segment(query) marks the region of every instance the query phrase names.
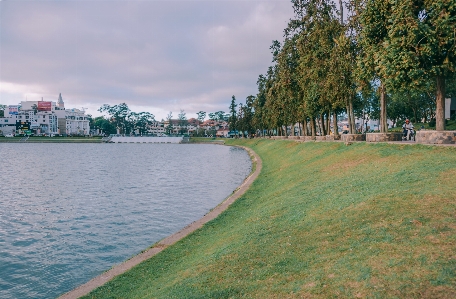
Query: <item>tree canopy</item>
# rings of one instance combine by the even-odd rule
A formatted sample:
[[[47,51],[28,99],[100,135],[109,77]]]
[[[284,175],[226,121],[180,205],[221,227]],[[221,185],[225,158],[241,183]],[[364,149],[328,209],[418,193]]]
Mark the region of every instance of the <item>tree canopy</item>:
[[[295,14],[284,30],[284,40],[271,42],[272,65],[257,79],[258,91],[256,95],[247,97],[245,104],[230,102],[230,127],[252,130],[259,134],[294,134],[297,130],[301,135],[338,134],[337,125],[338,116],[346,117],[350,133],[355,133],[355,117],[380,120],[380,132],[388,131],[387,118],[396,123],[406,118],[412,118],[416,121],[436,121],[436,130],[443,130],[445,97],[455,95],[456,34],[456,3],[451,0],[423,0],[417,1],[339,0],[339,8],[330,0],[290,0]],[[302,125],[302,130],[294,128],[296,124]]]

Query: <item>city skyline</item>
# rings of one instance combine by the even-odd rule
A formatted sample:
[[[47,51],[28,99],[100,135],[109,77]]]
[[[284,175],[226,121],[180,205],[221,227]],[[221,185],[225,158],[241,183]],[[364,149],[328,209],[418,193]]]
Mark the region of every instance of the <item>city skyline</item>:
[[[256,81],[260,74],[265,74],[272,58],[269,48],[273,40],[282,40],[283,30],[293,14],[292,3],[288,0],[264,1],[240,1],[72,1],[0,2],[0,42],[2,49],[0,53],[0,104],[16,105],[22,101],[57,101],[60,92],[66,104],[75,108],[86,108],[87,113],[95,116],[102,115],[96,110],[104,104],[114,105],[125,102],[135,112],[147,111],[155,115],[157,120],[161,120],[171,111],[176,115],[182,108],[190,119],[198,111],[214,112],[221,110],[227,112],[232,94],[242,103],[248,95],[255,95],[257,90]]]

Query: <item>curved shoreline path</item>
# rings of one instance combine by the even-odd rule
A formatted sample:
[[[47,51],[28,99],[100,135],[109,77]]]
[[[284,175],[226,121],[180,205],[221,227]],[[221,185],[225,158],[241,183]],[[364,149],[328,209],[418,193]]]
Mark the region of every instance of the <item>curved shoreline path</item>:
[[[152,257],[171,245],[182,239],[191,233],[202,227],[206,223],[214,219],[229,207],[236,200],[245,193],[258,176],[261,171],[262,166],[262,162],[259,156],[252,149],[241,146],[237,146],[244,149],[249,153],[252,161],[253,171],[231,195],[200,219],[194,222],[177,232],[158,242],[150,248],[143,252],[120,264],[115,266],[106,272],[96,277],[84,284],[71,291],[68,292],[57,298],[60,299],[74,299],[88,294],[94,289],[103,285],[115,277],[129,270],[140,263]]]

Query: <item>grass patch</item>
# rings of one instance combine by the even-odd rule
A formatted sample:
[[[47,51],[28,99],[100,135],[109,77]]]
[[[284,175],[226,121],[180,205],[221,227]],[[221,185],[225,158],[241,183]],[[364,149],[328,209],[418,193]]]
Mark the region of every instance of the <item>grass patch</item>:
[[[227,144],[248,146],[259,154],[263,162],[262,173],[247,192],[220,216],[186,238],[92,292],[84,298],[338,298],[401,298],[405,297],[452,298],[456,297],[456,148],[450,147],[413,146],[359,143],[347,146],[342,143],[301,143],[255,139],[226,140]]]
[[[227,139],[225,138],[207,137],[192,137],[189,139],[189,143],[210,143],[214,142],[218,143],[223,142]]]

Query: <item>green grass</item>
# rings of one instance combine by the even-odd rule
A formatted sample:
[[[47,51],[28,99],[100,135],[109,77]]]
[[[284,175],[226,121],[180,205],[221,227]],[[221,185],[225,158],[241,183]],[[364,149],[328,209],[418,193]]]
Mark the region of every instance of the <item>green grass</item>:
[[[209,137],[191,137],[190,139],[190,143],[199,143],[203,142],[205,143],[218,142],[222,142],[227,139],[223,138]]]
[[[259,154],[263,162],[262,172],[251,188],[226,211],[191,235],[94,291],[84,298],[359,298],[456,298],[456,147],[357,143],[347,146],[342,143],[297,143],[288,141],[244,140],[225,140],[229,144],[245,145],[252,148]]]

